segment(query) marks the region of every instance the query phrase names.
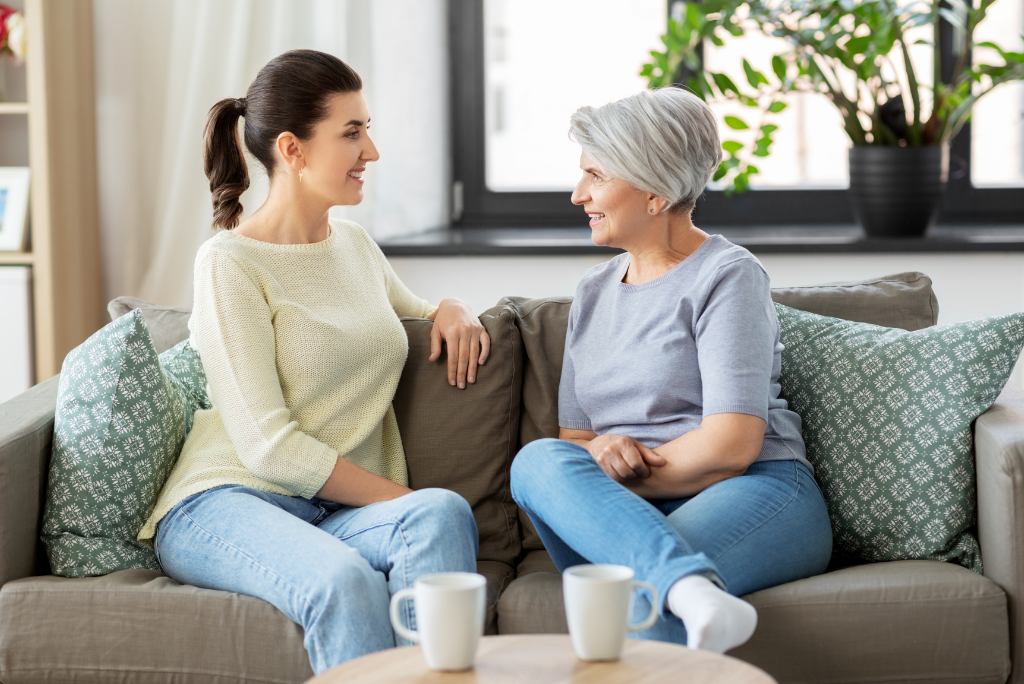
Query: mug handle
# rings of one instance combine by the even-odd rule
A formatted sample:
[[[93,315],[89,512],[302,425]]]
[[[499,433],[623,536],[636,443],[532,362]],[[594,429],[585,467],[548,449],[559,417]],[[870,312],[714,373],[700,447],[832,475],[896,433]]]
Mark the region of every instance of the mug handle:
[[[646,590],[650,594],[651,600],[651,610],[649,615],[641,623],[634,625],[628,625],[628,631],[631,632],[643,631],[651,627],[657,619],[658,615],[658,594],[655,588],[651,584],[640,581],[633,581],[631,587],[631,591],[638,589]]]
[[[400,612],[400,605],[403,600],[414,598],[415,588],[406,588],[399,591],[392,596],[390,604],[390,618],[394,631],[404,638],[414,643],[418,643],[420,639],[418,631],[411,630],[402,624],[402,620]]]

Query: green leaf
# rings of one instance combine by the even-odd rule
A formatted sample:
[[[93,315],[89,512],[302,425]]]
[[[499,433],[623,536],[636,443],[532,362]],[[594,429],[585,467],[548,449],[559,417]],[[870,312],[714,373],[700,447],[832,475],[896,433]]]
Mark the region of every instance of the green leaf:
[[[760,72],[754,69],[744,57],[742,62],[743,68],[748,82],[754,89],[758,88],[760,84],[768,84],[767,78]]]
[[[786,109],[787,105],[786,103],[780,101],[776,101],[769,106],[768,111],[772,113],[777,113],[781,112]]]
[[[780,81],[786,80],[786,66],[784,61],[781,56],[775,54],[772,58],[772,67],[774,72]]]
[[[739,96],[739,91],[735,84],[726,74],[711,72],[711,75],[715,83],[723,94],[731,92]]]
[[[844,46],[846,51],[851,54],[864,54],[872,44],[874,38],[871,34],[863,36],[851,38]]]
[[[731,154],[735,154],[743,148],[743,144],[737,141],[730,140],[722,141],[722,148]]]
[[[742,120],[737,117],[733,116],[725,116],[724,119],[726,125],[735,130],[744,130],[750,127]]]
[[[715,172],[713,176],[713,180],[717,181],[722,179],[728,172],[728,169],[722,163]]]
[[[777,130],[778,130],[778,126],[773,124],[765,124],[760,127],[761,133],[766,136],[770,135],[772,133]]]

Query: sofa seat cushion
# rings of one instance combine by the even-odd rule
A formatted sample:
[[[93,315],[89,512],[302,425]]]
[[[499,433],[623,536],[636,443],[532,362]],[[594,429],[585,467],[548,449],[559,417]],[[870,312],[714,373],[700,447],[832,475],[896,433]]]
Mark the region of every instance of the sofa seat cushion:
[[[1009,675],[1010,661],[1006,594],[994,582],[958,565],[932,561],[897,561],[854,566],[761,591],[744,597],[758,609],[758,628],[750,642],[728,653],[765,670],[780,682],[946,682],[1004,682]],[[560,575],[541,571],[519,576],[499,599],[499,633],[566,632]]]
[[[154,570],[126,570],[99,577],[72,579],[48,576],[26,578],[7,583],[0,590],[0,683],[19,684],[73,682],[80,684],[113,682],[195,684],[232,684],[236,682],[301,683],[313,676],[303,642],[303,630],[269,603],[251,596],[184,585]],[[511,566],[484,560],[477,568],[488,579],[488,632],[495,633],[497,598],[514,576]]]
[[[0,680],[8,684],[43,682],[99,683],[112,681],[228,684],[236,682],[298,683],[313,675],[303,643],[303,630],[270,604],[254,597],[183,585],[153,570],[127,570],[100,577],[70,580],[53,576],[26,578],[5,584],[0,591]]]

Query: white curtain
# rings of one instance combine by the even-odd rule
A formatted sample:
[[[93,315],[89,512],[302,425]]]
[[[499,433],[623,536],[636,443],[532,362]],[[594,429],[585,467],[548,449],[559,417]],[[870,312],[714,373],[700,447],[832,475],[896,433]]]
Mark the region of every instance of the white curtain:
[[[382,160],[368,167],[365,198],[360,206],[335,208],[331,213],[358,221],[377,239],[443,226],[447,223],[450,180],[449,160],[446,10],[442,0],[94,0],[100,213],[106,296],[131,295],[164,304],[191,305],[193,260],[198,247],[211,236],[212,207],[201,155],[202,132],[208,109],[221,97],[241,97],[260,68],[271,58],[289,49],[312,48],[337,55],[361,73],[373,123],[371,130]],[[241,199],[248,215],[266,198],[267,180],[258,163],[250,160],[251,188]]]

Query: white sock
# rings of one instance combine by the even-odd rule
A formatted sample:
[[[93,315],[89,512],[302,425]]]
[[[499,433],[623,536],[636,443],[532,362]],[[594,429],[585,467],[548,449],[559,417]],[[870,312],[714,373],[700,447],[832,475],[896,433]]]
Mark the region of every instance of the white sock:
[[[732,596],[701,575],[689,575],[672,584],[667,597],[667,604],[670,611],[682,620],[687,632],[687,646],[694,649],[702,649],[717,653],[723,653],[744,643],[753,635],[757,624],[757,613],[753,606],[739,598]]]

